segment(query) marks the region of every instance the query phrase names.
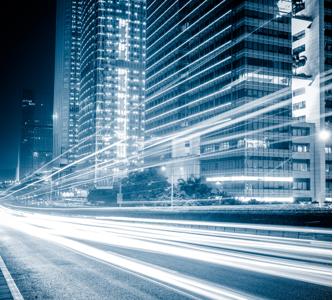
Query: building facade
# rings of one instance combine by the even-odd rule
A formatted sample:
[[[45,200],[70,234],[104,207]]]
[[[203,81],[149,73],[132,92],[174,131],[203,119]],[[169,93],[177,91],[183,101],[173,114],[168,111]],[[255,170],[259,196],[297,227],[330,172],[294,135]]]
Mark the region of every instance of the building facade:
[[[113,180],[112,175],[118,176],[132,166],[136,166],[140,161],[138,154],[143,145],[143,128],[142,121],[144,94],[145,25],[145,1],[141,0],[80,0],[74,1],[60,0],[58,4],[56,70],[54,124],[55,124],[54,139],[54,157],[61,155],[69,164],[77,160],[76,169],[91,168],[86,171],[88,181],[93,175],[96,187],[111,187]],[[67,155],[62,155],[67,151]]]
[[[17,179],[21,180],[48,162],[52,159],[52,125],[41,118],[41,114],[43,114],[43,105],[36,102],[33,95],[33,92],[29,90],[24,90],[21,105],[21,133],[19,149],[18,164],[18,169]]]
[[[316,196],[313,200],[322,203],[327,200],[331,202],[332,194],[332,95],[332,23],[332,2],[325,0],[318,1],[312,0],[306,0],[302,1],[293,1],[293,16],[292,20],[293,48],[293,81],[292,85],[293,89],[293,116],[296,121],[305,122],[314,124],[314,142],[316,145],[312,154],[315,160],[314,177],[314,184],[310,185],[314,187]]]
[[[47,163],[52,160],[52,124],[44,124],[39,121],[35,125],[33,131],[33,142],[34,140],[33,149],[33,170],[37,170]]]
[[[316,145],[315,140],[315,126],[313,123],[299,122],[292,126],[292,156],[293,178],[294,178],[293,185],[293,196],[296,203],[310,203],[317,200],[315,181],[315,173],[316,167],[314,154]]]
[[[97,166],[95,173],[95,186],[110,186],[111,181],[102,179],[112,173],[116,176],[122,171],[126,171],[127,166],[138,164],[138,155],[143,143],[142,117],[144,90],[144,67],[145,27],[145,1],[125,0],[123,1],[84,1],[82,8],[82,43],[80,63],[81,74],[79,104],[79,141],[78,154],[79,159],[92,153],[98,153],[83,164]]]
[[[181,1],[171,0],[162,2],[147,0],[147,50],[146,73],[145,128],[147,141],[161,136],[169,140],[167,150],[157,157],[151,157],[152,161],[164,161],[175,175],[175,161],[182,174],[176,171],[181,176],[198,175],[209,183],[217,186],[226,192],[243,200],[254,199],[266,201],[292,201],[292,172],[291,115],[291,85],[292,69],[291,46],[291,2],[270,0],[261,2],[250,0],[240,1]],[[192,129],[191,138],[187,139],[181,134]]]
[[[34,134],[35,113],[36,105],[34,98],[33,100],[33,95],[32,91],[27,91],[23,91],[21,106],[21,130],[19,150],[18,168],[19,172],[18,178],[21,179],[28,175],[33,169],[33,150],[34,140],[33,142]]]
[[[74,161],[76,157],[76,147],[78,140],[78,122],[79,100],[80,78],[80,68],[81,22],[81,12],[82,0],[58,0],[57,5],[56,38],[55,66],[54,101],[53,124],[53,154],[54,158],[62,155],[61,159],[55,162],[57,165],[69,163]]]

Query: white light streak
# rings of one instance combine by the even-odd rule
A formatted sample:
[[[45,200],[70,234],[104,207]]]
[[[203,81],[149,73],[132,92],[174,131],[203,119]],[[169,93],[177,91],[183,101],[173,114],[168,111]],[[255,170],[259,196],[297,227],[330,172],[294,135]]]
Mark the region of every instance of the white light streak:
[[[209,182],[226,182],[245,181],[255,181],[274,182],[293,182],[293,177],[285,177],[267,176],[220,176],[216,177],[208,177],[206,180]]]
[[[83,254],[112,264],[121,268],[144,276],[203,297],[218,298],[226,294],[226,288],[208,283],[196,278],[190,278],[180,273],[175,274],[158,266],[151,265],[115,254],[99,248],[99,245],[109,245],[137,251],[154,252],[160,254],[173,256],[179,259],[186,259],[249,271],[328,286],[331,286],[331,269],[329,265],[331,257],[331,243],[300,240],[240,234],[188,228],[181,228],[168,225],[169,222],[174,225],[182,221],[167,221],[163,220],[147,221],[147,219],[117,218],[99,220],[88,218],[63,217],[23,212],[0,208],[0,224],[20,231],[32,236],[56,243]],[[263,231],[271,226],[262,225]],[[193,290],[193,285],[201,288]],[[241,295],[234,292],[233,296]],[[93,241],[95,247],[90,246]],[[158,222],[165,223],[161,226]]]

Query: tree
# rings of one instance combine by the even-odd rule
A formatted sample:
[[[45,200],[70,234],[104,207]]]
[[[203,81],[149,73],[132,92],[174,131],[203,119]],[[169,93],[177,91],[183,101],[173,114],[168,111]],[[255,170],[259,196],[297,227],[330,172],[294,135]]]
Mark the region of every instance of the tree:
[[[185,180],[183,179],[179,179],[178,182],[178,188],[180,192],[185,194],[186,197],[193,198],[197,198],[201,199],[209,197],[211,195],[211,191],[212,189],[206,185],[207,184],[202,183],[201,178],[195,177],[196,176],[191,176]]]
[[[116,205],[116,203],[117,191],[114,189],[93,189],[89,191],[88,198],[86,199],[90,202],[95,203],[101,202],[99,203],[105,203],[109,205]]]
[[[125,200],[139,201],[144,200],[148,201],[153,200],[160,200],[168,198],[168,190],[170,185],[166,178],[159,173],[156,168],[149,168],[142,171],[133,172],[128,175],[128,177],[122,179],[122,191],[124,199]]]

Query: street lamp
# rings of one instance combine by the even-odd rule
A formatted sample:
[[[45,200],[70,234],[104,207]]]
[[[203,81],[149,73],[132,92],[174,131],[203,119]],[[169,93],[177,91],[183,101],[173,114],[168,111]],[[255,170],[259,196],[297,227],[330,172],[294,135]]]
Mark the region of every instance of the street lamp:
[[[173,209],[174,203],[174,168],[175,167],[171,166],[171,191],[170,200],[171,206]],[[163,166],[161,167],[161,171],[165,172],[167,167]],[[180,171],[183,171],[183,167],[179,167]]]
[[[122,186],[122,178],[120,178],[119,185],[119,192],[117,194],[117,203],[121,208],[123,201]]]

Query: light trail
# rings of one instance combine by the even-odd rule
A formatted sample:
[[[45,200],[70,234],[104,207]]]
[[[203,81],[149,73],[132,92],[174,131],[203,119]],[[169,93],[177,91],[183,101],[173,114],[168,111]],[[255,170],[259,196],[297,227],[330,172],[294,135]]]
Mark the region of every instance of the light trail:
[[[224,44],[194,62],[198,62],[198,64],[195,68],[198,68],[205,64],[227,49],[235,45],[241,41],[245,40],[252,35],[256,33],[257,30],[264,27],[279,18],[290,15],[292,12],[282,11],[273,16],[273,18],[265,21],[261,24],[256,27],[252,32],[246,33],[235,40]],[[58,174],[68,168],[77,164],[82,160],[87,160],[90,156],[88,155],[74,162],[73,163],[58,170],[52,174],[50,174],[48,178],[52,178],[52,176]],[[70,151],[77,147],[82,143],[86,141],[85,140],[76,145],[61,155],[55,158],[50,162],[43,166],[38,170],[39,171],[46,167],[59,158]],[[320,74],[320,82],[331,78],[331,70]],[[178,78],[177,81],[179,82],[173,82],[166,85],[164,89],[160,90],[159,93],[165,92],[173,85],[182,83],[184,79],[181,79],[181,83]],[[24,189],[41,181],[39,181],[29,184],[18,190],[6,195],[4,198],[8,197]],[[190,72],[194,71],[194,68],[192,65],[185,66]],[[254,106],[257,100],[265,99],[265,97],[260,98],[247,104]],[[225,17],[231,12],[229,10],[217,20],[223,19]],[[109,149],[107,146],[106,148],[100,149],[101,153]],[[23,180],[25,180],[32,177],[37,171],[30,175]],[[229,84],[234,86],[239,79]],[[228,30],[229,26],[228,26],[218,33]],[[87,139],[91,138],[99,132],[96,132],[95,134],[86,138]],[[155,64],[159,62],[165,58],[160,58]],[[172,76],[176,76],[173,74],[164,79],[165,80]],[[92,153],[92,156],[96,156],[99,152],[97,153]],[[7,192],[16,186],[8,188]],[[178,48],[184,45],[184,41],[179,47]],[[169,64],[164,68],[168,67],[173,64]],[[150,99],[155,97],[157,95],[153,95]],[[212,68],[212,65],[207,67],[208,68]],[[184,68],[178,71],[178,72],[182,71]],[[257,73],[261,70],[253,72]],[[326,87],[330,88],[330,84]],[[159,42],[159,39],[156,41],[154,42]],[[169,140],[173,139],[172,136]],[[178,35],[173,38],[177,38]],[[187,1],[186,5],[189,3]],[[190,27],[194,25],[193,23]],[[216,64],[214,62],[213,66]],[[228,85],[224,87],[225,89]],[[290,88],[288,88],[290,93]],[[151,68],[152,66],[148,67]]]
[[[108,175],[101,177],[97,180],[93,178],[84,180],[79,182],[70,183],[72,181],[75,179],[81,178],[95,172],[96,165],[88,167],[63,176],[59,179],[54,180],[54,183],[61,181],[61,187],[57,187],[56,190],[59,191],[86,185],[85,184],[102,181],[114,176],[112,175]],[[296,120],[291,122],[272,126],[248,132],[245,134],[237,134],[228,136],[219,140],[221,141],[228,140],[242,136],[246,136],[273,129],[281,128],[281,127],[293,125],[300,122]],[[182,159],[183,162],[217,155],[218,153],[221,155],[231,155],[231,153],[240,151],[240,149],[232,149],[231,150],[218,152],[201,154],[195,157],[183,158]],[[138,171],[138,170],[155,167],[159,167],[165,165],[174,164],[178,162],[175,159],[174,161],[147,165],[127,170],[130,172]],[[107,161],[99,164],[97,166],[102,168],[108,168],[116,165],[120,163],[112,160],[112,162]],[[25,197],[31,194],[35,194],[35,197],[46,195],[48,195],[52,192],[49,191],[38,194],[37,195],[35,190],[22,195]],[[276,142],[271,142],[272,145],[278,143],[289,141],[295,141],[303,138],[302,136],[300,137],[294,137],[283,140],[280,140]],[[162,149],[162,150],[154,152],[154,155],[167,153],[169,149]],[[164,201],[157,201],[153,203],[170,203],[169,199]],[[331,113],[323,113],[320,117],[331,115]],[[141,157],[143,159],[150,156],[150,154],[146,154]],[[269,175],[273,173],[276,169],[272,169],[268,174]],[[280,166],[288,162],[289,158],[288,160],[282,162]],[[64,178],[68,177],[70,178],[64,182]],[[37,189],[42,190],[43,188]],[[70,184],[65,185],[66,183]],[[278,169],[279,167],[275,168]]]
[[[52,165],[55,162],[66,155],[68,153],[72,151],[88,140],[92,138],[96,135],[102,130],[100,128],[100,130],[88,137],[87,137],[81,141],[77,144],[67,150],[42,166],[36,170],[32,173],[20,180],[20,184],[21,184],[32,178],[37,174],[43,170],[47,167]],[[17,186],[18,185],[15,185],[10,187],[3,192],[7,193],[8,192]]]
[[[54,180],[54,182],[62,181],[62,187],[57,189],[57,191],[66,190],[66,189],[75,187],[82,186],[89,183],[102,181],[109,178],[114,175],[107,175],[102,177],[98,180],[93,179],[89,179],[79,182],[72,183],[65,185],[66,182],[71,182],[72,180],[87,176],[87,175],[95,172],[94,166],[90,166],[82,170],[75,171],[74,173],[63,176],[58,180]],[[242,136],[245,136],[254,134],[268,130],[280,128],[284,126],[288,126],[300,123],[297,121],[292,121],[292,122],[276,125],[252,131],[248,132],[245,134],[239,134],[231,135],[225,138],[221,138],[220,141],[228,140]],[[213,156],[218,154],[223,155],[231,155],[232,152],[237,152],[241,149],[231,149],[231,150],[212,153],[201,154],[195,157],[186,158],[182,158],[182,162],[189,160],[189,161],[197,159],[202,158]],[[150,168],[155,167],[159,167],[163,165],[175,164],[178,161],[174,160],[175,161],[145,165],[140,167],[127,170],[130,172],[133,172],[142,169]],[[101,168],[106,168],[114,166],[118,163],[113,162],[111,163],[107,161],[97,165],[104,166]],[[287,139],[271,143],[272,145],[278,143],[289,141],[295,141],[304,137],[294,137]],[[154,155],[167,153],[169,149],[163,149],[160,151],[155,151]],[[36,197],[50,194],[49,190],[48,192],[37,194]],[[37,192],[33,191],[25,194],[24,196],[26,196]],[[149,157],[151,155],[149,154],[141,156],[141,158]],[[321,117],[331,115],[331,113],[325,113]],[[273,173],[276,169],[272,169],[268,174],[269,175]],[[159,201],[159,203],[168,203],[167,199],[166,201]],[[285,164],[288,160],[283,161],[281,165]],[[70,178],[64,182],[64,178],[68,177]],[[279,167],[275,168],[278,169]]]
[[[205,121],[180,132],[175,133],[174,135],[163,137],[159,139],[155,139],[153,143],[151,141],[147,141],[143,151],[145,154],[142,158],[150,156],[150,152],[146,150],[151,148],[154,149],[154,154],[158,153],[156,147],[175,139],[178,139],[179,141],[186,140],[207,134],[224,128],[233,126],[248,119],[257,117],[271,111],[291,105],[291,99],[278,102],[269,106],[264,106],[268,101],[272,103],[279,99],[288,95],[291,93],[290,89],[286,88],[248,103]],[[72,181],[75,177],[71,176],[77,173],[81,173],[79,177],[96,172],[96,167],[100,170],[117,165],[120,162],[110,162],[101,162],[101,169],[98,168],[100,164],[78,170],[73,173],[64,176],[69,176]],[[62,172],[66,169],[107,150],[110,148],[114,147],[118,142],[99,150],[95,153],[90,154],[48,175],[46,179]],[[45,181],[45,177],[44,179],[38,180],[8,194],[3,197],[4,199],[41,182]],[[290,125],[288,123],[284,123],[268,127],[260,129],[262,131],[270,130],[270,127],[278,126],[278,127]],[[95,179],[88,179],[81,183],[81,185],[90,183],[95,181]],[[256,134],[259,130],[248,132],[247,131],[246,135]],[[105,176],[98,179],[101,181],[114,176]],[[153,166],[143,166],[137,169],[147,168]],[[161,152],[165,152],[167,150],[165,145]],[[26,195],[37,192],[34,191],[26,193]],[[324,91],[327,87],[327,85],[322,87]],[[230,139],[233,137],[229,136],[224,138]],[[226,152],[222,153],[225,155],[230,153]],[[258,106],[261,109],[255,110]],[[325,78],[330,75],[326,74]],[[234,119],[230,118],[236,116]]]
[[[331,251],[328,247],[328,242],[317,243],[316,246],[310,243],[304,245],[298,241],[281,238],[268,243],[268,239],[263,239],[249,235],[242,235],[227,233],[214,233],[208,230],[180,229],[174,229],[166,225],[159,225],[143,224],[139,221],[133,225],[132,218],[128,219],[128,222],[112,221],[106,222],[81,220],[70,220],[65,218],[61,218],[62,223],[68,223],[61,232],[65,232],[66,226],[71,226],[71,229],[78,232],[69,233],[68,229],[65,234],[69,237],[77,237],[81,239],[87,239],[86,232],[93,234],[89,240],[95,239],[94,242],[101,242],[111,244],[118,246],[134,247],[142,250],[159,251],[163,253],[168,254],[171,249],[159,249],[160,243],[172,243],[179,242],[186,243],[185,248],[195,248],[188,245],[204,245],[217,248],[247,252],[251,251],[255,253],[287,258],[302,259],[311,262],[317,262],[328,263],[331,258]],[[47,225],[49,229],[57,231],[59,228],[58,221],[52,221]],[[117,235],[117,240],[111,239],[106,236],[99,237],[102,229],[107,234],[113,236]],[[210,252],[231,255],[237,255],[230,252],[216,251],[206,249],[205,252]],[[142,244],[143,239],[154,243],[158,241],[158,249],[153,245]],[[131,244],[129,240],[122,244],[122,238],[136,240]],[[242,255],[247,259],[255,258],[248,255]],[[45,218],[44,220],[50,221],[51,220]],[[318,256],[323,258],[318,260]],[[37,223],[31,223],[33,226]]]
[[[27,234],[56,242],[66,247],[72,248],[81,253],[102,259],[107,252],[97,249],[101,246],[115,247],[137,251],[152,252],[157,254],[173,256],[179,259],[190,259],[204,263],[274,276],[328,286],[331,286],[331,242],[321,242],[303,241],[286,238],[275,238],[260,236],[221,232],[217,232],[206,230],[174,227],[167,224],[162,225],[142,219],[122,218],[102,219],[54,216],[16,211],[2,208],[0,218],[2,225],[11,227]],[[114,263],[113,259],[108,262]],[[174,223],[179,221],[169,221]],[[167,283],[175,286],[171,282]],[[159,269],[158,265],[154,268]]]
[[[50,174],[45,176],[43,179],[40,179],[32,183],[28,184],[17,190],[4,196],[3,199],[5,199],[13,195],[18,192],[28,188],[29,187],[37,184],[38,183],[43,182],[64,171],[67,169],[80,163],[103,152],[124,142],[126,140],[121,140],[119,141],[101,149],[96,151],[69,164],[62,168],[61,168]]]
[[[31,236],[35,237],[55,243],[84,255],[110,264],[123,270],[137,274],[150,280],[178,290],[182,293],[187,293],[196,297],[212,299],[228,299],[235,300],[258,299],[260,298],[251,295],[244,293],[194,277],[189,276],[164,268],[117,254],[96,248],[78,241],[62,237],[40,226],[33,226],[26,222],[21,218],[10,213],[5,209],[1,209],[0,216],[0,224],[20,231]]]
[[[205,134],[214,130],[217,130],[227,126],[227,122],[219,121],[218,125],[209,127],[212,122],[217,122],[213,117],[208,124],[198,125],[193,128],[190,128],[180,133],[174,134],[177,136],[182,136],[187,135],[188,139]],[[105,151],[124,141],[120,141],[115,143],[88,155],[58,170],[47,176],[43,179],[38,180],[19,189],[3,197],[4,199],[16,193],[45,180],[51,178],[55,175],[60,173],[72,166],[76,165],[81,162],[87,159]],[[267,101],[271,101],[272,94],[270,95],[254,101],[251,106],[248,102],[244,107],[240,107],[227,112],[230,116],[231,115],[243,112],[245,110],[250,109],[254,110],[254,107],[259,106],[263,106],[263,103]],[[270,111],[289,104],[291,100],[285,100],[289,103],[277,103],[275,109],[271,106],[262,110],[257,111],[252,114],[254,115],[259,115],[266,111]],[[172,140],[176,138],[175,136],[168,136],[163,139],[158,141],[158,144]],[[204,126],[207,130],[198,131],[200,126]],[[237,118],[230,125],[240,122]],[[192,131],[197,131],[194,135],[189,135]],[[152,144],[148,147],[155,147],[156,143]],[[281,90],[279,94],[281,96],[282,92]],[[245,119],[245,117],[239,117],[239,118]],[[222,115],[221,118],[225,118]]]

